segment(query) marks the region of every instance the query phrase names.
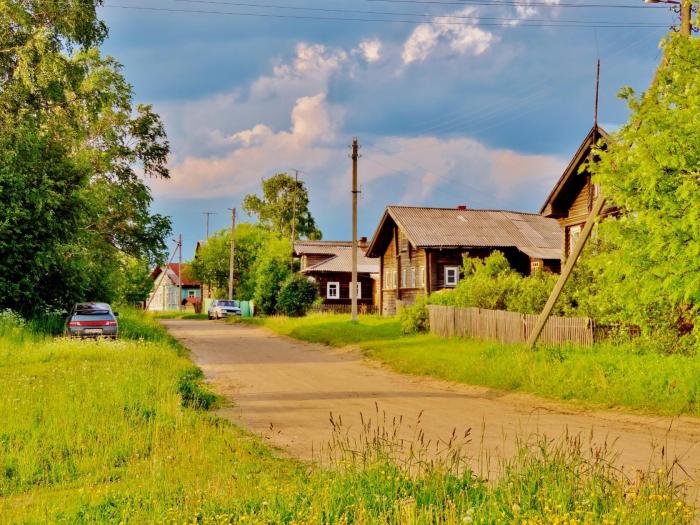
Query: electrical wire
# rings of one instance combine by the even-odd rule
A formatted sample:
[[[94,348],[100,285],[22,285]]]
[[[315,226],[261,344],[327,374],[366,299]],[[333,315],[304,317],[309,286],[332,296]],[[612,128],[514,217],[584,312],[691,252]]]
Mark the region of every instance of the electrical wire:
[[[473,5],[492,6],[511,6],[534,7],[565,8],[601,8],[624,9],[668,9],[668,6],[645,5],[611,4],[562,3],[552,3],[537,1],[532,2],[513,0],[464,0],[460,1],[454,0],[365,0],[371,2],[424,5],[440,5],[463,6]]]
[[[399,23],[415,25],[420,25],[426,23],[422,21],[401,19],[393,19],[358,17],[342,17],[264,13],[220,11],[197,9],[183,9],[112,4],[105,3],[102,7],[130,10],[192,14],[208,14],[241,17],[249,17],[304,20],[324,21],[359,22],[388,23]],[[453,22],[445,22],[433,21],[433,25],[450,25],[476,27],[509,27],[513,28],[526,27],[556,27],[579,28],[631,28],[668,27],[660,24],[639,26],[628,23],[623,23],[607,25],[597,25],[593,24],[577,25],[560,24],[555,22],[547,23],[531,23],[527,20],[522,20],[516,26],[511,23]]]
[[[308,7],[273,4],[265,4],[216,0],[173,0],[181,3],[215,5],[223,5],[239,7],[249,7],[265,9],[274,9],[330,13],[345,13],[367,15],[392,16],[405,16],[426,18],[430,21],[438,19],[471,20],[491,20],[495,21],[519,23],[526,20],[532,22],[553,22],[565,24],[596,24],[607,25],[619,23],[614,21],[600,20],[563,19],[519,17],[514,18],[475,15],[418,13],[387,11],[372,11],[352,9]],[[638,27],[657,26],[651,22],[624,22]]]

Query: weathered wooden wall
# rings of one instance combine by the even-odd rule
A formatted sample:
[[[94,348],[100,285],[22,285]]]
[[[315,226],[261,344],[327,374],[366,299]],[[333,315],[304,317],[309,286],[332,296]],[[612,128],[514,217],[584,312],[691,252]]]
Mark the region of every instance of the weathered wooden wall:
[[[445,337],[468,337],[487,340],[493,340],[505,343],[522,343],[526,342],[537,321],[537,316],[512,312],[474,308],[465,308],[435,305],[428,306],[431,333]],[[571,343],[590,346],[594,340],[594,324],[591,319],[582,318],[549,317],[539,341],[546,344],[560,344]]]

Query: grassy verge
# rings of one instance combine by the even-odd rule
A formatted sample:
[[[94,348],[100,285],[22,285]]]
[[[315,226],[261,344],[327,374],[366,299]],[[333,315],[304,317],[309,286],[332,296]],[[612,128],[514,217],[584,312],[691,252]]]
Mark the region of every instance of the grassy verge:
[[[637,353],[633,347],[618,347],[611,344],[601,344],[588,348],[543,348],[533,351],[518,345],[509,345],[464,339],[446,339],[427,334],[406,336],[401,334],[400,322],[396,319],[367,316],[354,326],[348,316],[317,315],[303,318],[270,317],[254,321],[279,333],[300,339],[334,346],[355,345],[360,347],[367,356],[380,360],[400,372],[431,376],[458,382],[504,390],[525,392],[561,400],[571,400],[598,407],[620,407],[664,415],[686,414],[700,417],[700,356],[661,355],[653,352]]]
[[[0,461],[0,521],[14,523],[356,523],[547,523],[565,519],[569,522],[691,523],[694,512],[679,499],[681,494],[664,472],[631,480],[624,478],[601,457],[592,457],[576,443],[533,444],[503,467],[499,480],[488,484],[465,468],[456,444],[449,454],[431,463],[417,458],[408,462],[398,444],[386,439],[392,429],[368,428],[364,447],[358,456],[355,444],[344,441],[341,426],[328,450],[326,469],[276,457],[258,439],[206,411],[216,400],[199,382],[199,373],[155,321],[124,311],[122,341],[75,341],[39,335],[27,328],[0,320]]]

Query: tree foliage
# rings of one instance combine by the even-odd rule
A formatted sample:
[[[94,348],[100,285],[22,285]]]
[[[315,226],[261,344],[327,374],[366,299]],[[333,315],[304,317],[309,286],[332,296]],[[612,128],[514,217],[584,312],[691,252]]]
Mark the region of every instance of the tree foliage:
[[[296,223],[295,238],[321,239],[322,235],[316,224],[314,219],[309,210],[309,197],[307,189],[303,181],[298,181],[285,173],[280,173],[263,181],[262,186],[263,193],[262,197],[252,194],[245,197],[243,201],[243,207],[246,212],[256,217],[259,223],[274,232],[283,237],[292,239],[292,224]]]
[[[162,256],[165,249],[164,239],[170,230],[170,219],[149,212],[152,198],[142,176],[168,177],[166,162],[169,147],[161,121],[148,105],[132,106],[133,93],[115,60],[100,55],[99,46],[107,35],[107,28],[96,16],[97,1],[26,0],[22,2],[0,1],[0,199],[0,303],[27,313],[47,305],[63,307],[74,301],[88,299],[112,300],[117,294],[116,277],[123,254],[152,261]]]
[[[254,297],[256,282],[257,262],[260,255],[269,242],[276,238],[270,231],[257,225],[246,223],[240,223],[236,225],[235,236],[234,277],[234,294],[236,298],[243,300],[250,300]],[[213,234],[199,250],[192,262],[192,274],[195,279],[203,283],[211,283],[218,297],[226,297],[228,288],[230,249],[230,229],[223,229]]]
[[[683,337],[699,330],[698,316],[700,305],[700,40],[671,35],[664,43],[664,59],[659,67],[655,81],[645,94],[638,96],[628,87],[620,93],[629,105],[632,117],[622,129],[612,135],[605,149],[598,149],[599,161],[591,164],[594,180],[600,184],[604,193],[623,212],[617,220],[605,220],[599,225],[598,238],[599,247],[590,262],[602,292],[601,299],[615,304],[615,314],[624,322],[640,326],[645,333],[657,337],[668,336],[669,350],[681,345],[692,345],[696,337]]]
[[[261,312],[268,315],[276,313],[278,296],[283,283],[291,274],[290,261],[292,250],[290,239],[273,239],[266,246],[264,251],[259,255],[255,273],[256,283],[254,298],[256,306]]]
[[[277,304],[276,308],[277,312],[291,317],[297,317],[304,316],[317,298],[318,294],[318,287],[316,283],[312,282],[302,274],[296,273],[288,277],[280,289],[277,299]]]

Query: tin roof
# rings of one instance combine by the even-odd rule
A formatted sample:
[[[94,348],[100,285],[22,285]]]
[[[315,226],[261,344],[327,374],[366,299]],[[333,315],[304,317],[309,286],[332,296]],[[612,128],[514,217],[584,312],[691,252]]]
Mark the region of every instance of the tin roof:
[[[383,233],[385,226],[391,222],[396,223],[415,248],[441,248],[514,247],[526,253],[525,249],[537,254],[537,258],[545,254],[547,259],[559,259],[561,250],[561,229],[557,221],[537,214],[499,210],[491,210],[394,206],[389,206],[367,250],[367,255],[371,257],[379,257],[383,251],[387,242],[387,235]]]
[[[316,264],[301,270],[301,273],[324,272],[352,272],[352,245],[348,246],[336,246],[333,255]],[[366,257],[362,249],[358,249],[358,267],[357,271],[361,273],[379,273],[379,263],[372,259]],[[317,252],[308,252],[311,253],[319,253]]]

